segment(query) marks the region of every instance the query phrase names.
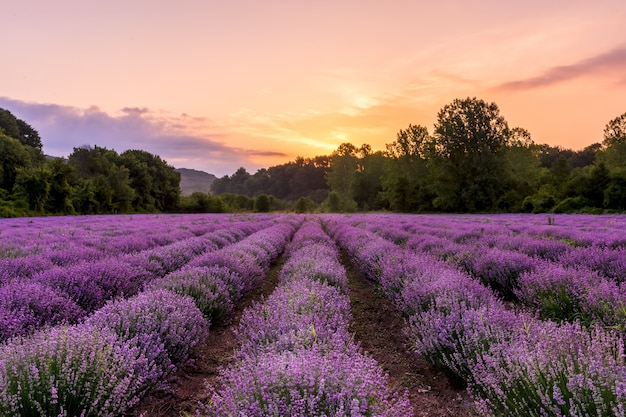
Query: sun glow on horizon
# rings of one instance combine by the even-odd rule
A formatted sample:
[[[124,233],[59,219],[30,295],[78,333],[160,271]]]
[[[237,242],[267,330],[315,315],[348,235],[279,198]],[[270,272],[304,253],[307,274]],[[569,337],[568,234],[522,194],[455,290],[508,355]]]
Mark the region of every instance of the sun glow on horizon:
[[[138,0],[130,4],[113,1],[78,5],[74,0],[60,4],[43,2],[32,8],[28,1],[13,4],[0,30],[7,43],[2,57],[12,64],[0,67],[3,88],[0,105],[39,129],[45,151],[67,156],[75,145],[90,144],[120,149],[133,145],[190,168],[231,173],[242,165],[252,169],[293,160],[295,156],[311,157],[331,153],[342,143],[369,144],[375,150],[384,150],[408,124],[420,124],[432,131],[439,109],[457,98],[477,97],[497,104],[510,125],[528,129],[536,142],[580,149],[600,140],[605,123],[626,111],[626,35],[622,27],[626,17],[626,3],[621,0],[547,2],[540,0],[467,3],[457,1],[364,3],[360,1],[302,3],[235,1],[221,4],[194,0],[184,6]]]

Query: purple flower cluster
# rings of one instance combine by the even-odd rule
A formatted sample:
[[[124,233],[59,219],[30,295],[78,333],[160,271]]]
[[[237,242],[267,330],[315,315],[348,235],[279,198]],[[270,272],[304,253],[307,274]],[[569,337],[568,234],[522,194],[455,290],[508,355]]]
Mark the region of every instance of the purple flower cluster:
[[[486,285],[490,286],[506,299],[510,300],[515,299],[515,292],[519,287],[519,276],[523,273],[529,272],[533,270],[536,260],[525,254],[496,248],[482,248],[472,251],[468,251],[460,258],[459,262],[467,272],[479,279]]]
[[[624,417],[626,413],[626,367],[624,363],[624,348],[622,339],[597,327],[586,329],[577,324],[557,325],[551,322],[537,323],[516,335],[515,342],[494,345],[486,352],[476,357],[475,362],[471,364],[473,379],[469,388],[476,398],[479,411],[486,416],[609,416]]]
[[[413,414],[406,397],[399,397],[387,389],[386,376],[376,362],[361,352],[359,347],[352,342],[348,329],[350,317],[348,297],[341,291],[345,286],[345,270],[338,271],[338,255],[336,247],[324,233],[318,221],[308,221],[295,235],[286,252],[290,255],[281,272],[280,286],[262,303],[257,303],[245,311],[237,331],[241,346],[236,364],[222,371],[220,381],[222,388],[214,391],[211,402],[201,411],[212,416],[241,416],[258,417],[271,415],[290,416],[405,416]]]
[[[186,226],[161,222],[162,218],[158,216],[140,216],[142,226],[138,231],[147,233],[148,248],[137,252],[111,252],[113,247],[121,248],[119,239],[137,240],[131,223],[128,229],[119,229],[126,224],[119,222],[119,217],[93,217],[94,222],[80,227],[67,225],[69,232],[64,231],[62,236],[55,235],[52,231],[59,231],[57,227],[38,233],[50,238],[50,242],[41,242],[15,257],[0,260],[0,341],[16,336],[25,335],[44,325],[53,325],[64,322],[73,323],[79,318],[102,307],[108,300],[136,295],[150,281],[178,270],[195,257],[217,250],[217,245],[211,238],[216,234],[221,238],[228,237],[228,244],[242,239],[249,234],[276,224],[263,216],[257,221],[250,219],[244,222],[237,220],[230,229],[227,225],[217,226],[213,217],[209,223],[202,222],[203,227],[194,229],[199,237],[186,230]],[[156,230],[164,230],[165,236],[161,236],[153,230],[145,231],[152,224]],[[98,229],[100,243],[89,234]],[[201,221],[200,217],[181,216],[196,222]],[[229,312],[231,308],[228,303],[218,308]],[[116,239],[116,246],[109,245],[107,239]],[[13,228],[9,231],[13,237],[20,237]],[[239,294],[236,288],[229,292]],[[180,219],[172,217],[164,220]],[[28,228],[24,233],[29,234]]]
[[[414,414],[407,400],[391,395],[386,387],[387,377],[373,359],[357,352],[332,350],[322,355],[318,351],[305,349],[297,351],[270,352],[257,356],[248,356],[235,367],[222,372],[221,380],[225,388],[213,396],[212,405],[203,411],[209,415],[216,416],[240,416],[253,417],[276,416],[292,417],[309,416],[348,417],[406,417]]]
[[[31,280],[15,280],[0,287],[0,342],[16,336],[24,335],[44,326],[65,323],[74,323],[85,314],[84,310],[63,293],[52,288]]]
[[[365,225],[357,215],[350,219],[328,216],[326,225],[335,239],[349,252],[353,260],[374,279],[408,316],[406,333],[417,353],[467,383],[480,411],[489,416],[555,416],[626,415],[626,369],[623,337],[618,333],[596,326],[582,327],[578,320],[587,316],[589,324],[595,322],[624,330],[619,324],[626,316],[624,289],[622,285],[576,262],[564,266],[550,261],[556,257],[566,259],[583,259],[578,253],[608,253],[596,235],[568,231],[570,239],[585,243],[574,250],[555,250],[552,255],[534,258],[513,252],[513,245],[500,250],[501,239],[494,228],[484,228],[482,224],[462,225],[455,231],[451,225],[432,233],[437,235],[436,252],[446,246],[442,239],[457,245],[458,253],[447,260],[470,263],[473,270],[491,274],[491,282],[502,284],[517,282],[507,288],[528,305],[532,304],[552,318],[560,313],[576,322],[562,324],[541,320],[530,314],[508,308],[496,297],[466,274],[423,253],[412,254],[398,247],[394,251],[383,238],[352,225]],[[393,216],[372,220],[379,230],[387,230],[385,236],[401,235],[403,230],[414,230],[410,224],[390,221]],[[554,235],[541,233],[539,239],[554,239]],[[426,238],[421,238],[421,247],[427,247]],[[387,231],[394,228],[401,229],[397,234]],[[420,230],[434,230],[431,224]],[[407,245],[418,240],[409,237]],[[622,250],[612,248],[612,255]],[[524,233],[531,234],[529,228],[524,228]]]
[[[34,281],[58,290],[66,294],[83,309],[88,312],[92,312],[103,306],[106,301],[115,297],[135,295],[152,276],[146,270],[129,264],[120,259],[110,257],[94,262],[84,262],[68,267],[55,267],[42,272],[32,277]]]
[[[575,267],[582,265],[589,269],[597,271],[606,277],[620,283],[626,281],[626,248],[622,247],[614,249],[603,247],[594,246],[586,248],[577,248],[560,257],[559,260],[563,265]]]
[[[149,386],[155,385],[167,375],[174,371],[176,367],[187,360],[194,346],[206,337],[209,325],[192,299],[166,290],[144,291],[134,297],[110,302],[86,319],[85,323],[98,328],[114,330],[120,341],[131,347],[136,347],[138,352],[148,360],[148,369],[142,376]]]
[[[242,345],[240,355],[258,355],[268,351],[280,352],[286,350],[292,351],[301,349],[342,350],[350,343],[351,338],[348,331],[348,325],[351,318],[349,300],[339,289],[322,282],[314,281],[309,278],[297,278],[284,283],[271,294],[264,302],[255,304],[245,310],[236,333]]]
[[[626,282],[618,283],[611,279],[601,276],[598,272],[582,267],[570,267],[559,264],[544,262],[537,265],[533,271],[522,275],[520,279],[520,288],[517,294],[521,302],[527,306],[535,309],[541,318],[559,321],[572,321],[577,320],[587,325],[597,323],[626,332]]]
[[[114,332],[85,325],[68,327],[55,327],[38,332],[31,337],[23,339],[15,339],[12,343],[0,346],[0,416],[102,416],[115,417],[121,415],[137,403],[145,389],[144,375],[147,368],[147,360],[139,353],[137,348],[120,342]]]
[[[139,262],[150,258],[149,253],[164,255],[166,268],[177,267],[200,254],[215,250],[216,243],[203,234],[203,228],[195,229],[199,236],[190,236],[182,224],[174,234],[177,238],[154,239],[163,246],[125,255],[120,257],[106,256],[91,261],[81,260],[64,268],[48,263],[45,268],[14,277],[0,287],[0,333],[3,338],[13,337],[0,347],[0,415],[40,415],[71,416],[78,415],[119,416],[133,406],[146,391],[163,382],[164,377],[189,357],[193,347],[206,336],[210,323],[198,306],[218,316],[216,308],[228,314],[244,288],[252,285],[248,276],[239,275],[237,271],[216,265],[199,268],[185,267],[176,270],[150,285],[151,290],[141,291],[156,275]],[[269,217],[260,215],[258,223],[253,216],[231,233],[219,233],[238,241],[250,233],[248,238],[241,241],[242,253],[249,254],[248,270],[258,263],[267,266],[280,253],[301,221],[297,216]],[[83,323],[69,327],[54,324],[76,321],[93,310]],[[54,325],[21,338],[15,336],[32,332],[38,327]],[[125,235],[109,227],[109,233],[114,236]],[[249,251],[252,247],[258,247],[253,256]],[[33,252],[21,259],[39,255]]]
[[[243,284],[239,275],[224,267],[215,266],[211,267],[191,267],[172,272],[164,277],[153,281],[148,285],[148,289],[163,289],[191,297],[206,319],[213,323],[218,322],[229,316],[234,307],[234,303],[240,298],[243,288]]]
[[[236,274],[240,277],[243,291],[248,291],[261,283],[270,265],[284,249],[287,243],[302,220],[297,217],[284,217],[282,222],[254,233],[244,240],[225,247],[217,251],[210,252],[196,257],[188,264],[188,268],[204,267],[223,267]]]

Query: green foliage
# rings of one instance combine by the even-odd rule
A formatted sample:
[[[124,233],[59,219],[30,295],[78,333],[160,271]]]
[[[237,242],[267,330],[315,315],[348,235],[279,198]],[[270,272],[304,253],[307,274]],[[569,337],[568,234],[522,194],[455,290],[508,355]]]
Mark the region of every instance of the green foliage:
[[[42,146],[41,140],[37,131],[24,121],[15,117],[10,111],[0,108],[0,134],[4,134],[17,140],[23,145],[31,147],[39,151],[40,153]]]
[[[56,158],[46,160],[41,151],[41,140],[36,130],[4,109],[0,109],[0,217],[20,215],[173,212],[263,212],[293,209],[298,212],[324,211],[347,212],[389,209],[402,212],[490,212],[498,211],[549,212],[617,212],[626,210],[626,112],[605,125],[603,144],[595,143],[579,151],[534,143],[529,132],[522,128],[510,128],[496,105],[476,98],[455,99],[439,111],[432,137],[425,126],[411,124],[398,132],[395,141],[387,144],[385,152],[375,151],[367,144],[357,147],[350,143],[342,143],[331,155],[308,158],[297,157],[294,161],[249,173],[242,166],[232,175],[217,179],[212,183],[211,194],[198,193],[185,197],[180,194],[180,174],[158,156],[142,150],[128,150],[121,154],[99,146],[75,148],[67,161]]]
[[[341,210],[341,205],[340,196],[338,192],[336,191],[331,191],[329,194],[328,198],[326,201],[326,206],[330,212],[340,212]]]
[[[541,187],[535,194],[526,197],[523,202],[523,211],[528,212],[537,213],[548,212],[554,207],[557,202],[557,200],[554,195],[555,191],[555,187],[550,186]]]
[[[380,177],[382,188],[379,194],[380,201],[384,207],[397,211],[410,212],[425,210],[432,210],[432,201],[434,197],[429,185],[432,180],[428,166],[428,161],[433,152],[433,140],[430,136],[426,127],[419,125],[410,125],[406,130],[400,130],[397,135],[396,141],[386,145],[387,150],[384,171]]]
[[[128,169],[130,184],[134,191],[132,205],[135,210],[152,212],[155,211],[171,211],[175,210],[179,199],[180,187],[180,174],[157,155],[153,155],[143,150],[127,150],[120,155],[119,164]]]
[[[261,194],[254,199],[254,208],[256,212],[265,213],[269,212],[271,208],[269,196],[265,194]]]
[[[235,174],[216,179],[211,186],[211,193],[218,195],[228,193],[245,195],[251,197],[261,194],[271,195],[278,199],[292,202],[301,197],[308,197],[319,204],[328,196],[329,188],[326,182],[326,175],[329,170],[330,162],[330,156],[318,156],[314,158],[307,158],[297,157],[294,161],[264,169],[259,169],[255,174],[251,175],[243,168],[238,169]],[[272,210],[277,208],[272,206]]]
[[[29,167],[33,164],[35,160],[32,149],[22,144],[15,138],[0,133],[0,188],[9,193],[13,191],[17,176],[19,170]]]
[[[337,150],[333,152],[331,159],[330,170],[327,175],[327,182],[333,192],[335,191],[346,198],[352,198],[355,178],[359,165],[357,155],[358,149],[350,143],[344,143],[339,146]]]
[[[551,209],[550,211],[554,213],[571,213],[578,212],[584,208],[590,206],[590,201],[582,196],[575,197],[569,197],[562,200]]]
[[[499,114],[499,109],[495,103],[488,103],[475,98],[468,98],[463,100],[457,99],[439,111],[434,131],[434,145],[435,154],[432,159],[433,165],[434,184],[437,195],[434,201],[434,206],[446,211],[475,211],[496,210],[498,198],[507,190],[502,153],[506,146],[509,135],[509,130],[506,120]]]
[[[187,213],[224,213],[229,211],[226,202],[221,197],[199,192],[194,192],[190,197],[181,197],[179,205],[179,211]]]
[[[342,195],[335,191],[331,191],[327,199],[322,203],[322,207],[324,211],[334,213],[347,213],[356,212],[358,209],[357,203],[352,199],[345,197],[347,196]]]
[[[317,207],[317,206],[314,201],[307,197],[301,197],[295,202],[294,207],[294,211],[297,213],[309,213],[314,212]]]

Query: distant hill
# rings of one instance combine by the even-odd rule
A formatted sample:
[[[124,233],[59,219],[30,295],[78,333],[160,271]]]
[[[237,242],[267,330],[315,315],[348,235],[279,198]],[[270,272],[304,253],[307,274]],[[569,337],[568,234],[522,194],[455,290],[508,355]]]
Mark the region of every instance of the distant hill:
[[[212,182],[218,177],[212,174],[197,170],[184,168],[177,168],[176,171],[180,173],[181,177],[180,186],[182,195],[188,196],[197,191],[205,193],[209,193]]]

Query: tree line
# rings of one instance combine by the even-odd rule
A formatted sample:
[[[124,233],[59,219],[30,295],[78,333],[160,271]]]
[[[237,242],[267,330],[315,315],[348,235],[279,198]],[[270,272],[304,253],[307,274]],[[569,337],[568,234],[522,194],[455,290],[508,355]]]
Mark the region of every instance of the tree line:
[[[128,150],[120,154],[112,150],[97,146],[76,147],[67,159],[47,157],[42,152],[41,138],[35,129],[6,110],[0,109],[0,217],[35,215],[62,214],[139,213],[176,211],[179,203],[179,174],[160,157],[141,150]]]
[[[180,174],[159,157],[141,150],[129,150],[122,153],[96,146],[75,148],[67,160],[45,157],[42,152],[41,140],[36,130],[4,109],[0,109],[0,215],[184,212],[282,211],[311,212],[317,211],[338,212],[385,210],[404,212],[586,212],[590,213],[619,212],[626,210],[626,113],[609,121],[604,130],[603,140],[578,151],[535,143],[527,129],[509,126],[496,104],[473,98],[455,100],[439,110],[432,134],[426,126],[412,124],[398,132],[395,141],[387,144],[385,150],[373,151],[370,145],[341,144],[331,155],[309,158],[297,157],[294,161],[248,173],[242,166],[235,173],[214,180],[210,193],[195,192],[190,196],[180,196]]]
[[[212,188],[213,194],[232,193],[251,197],[261,194],[278,195],[282,198],[306,200],[308,209],[337,212],[388,210],[403,212],[581,212],[596,213],[626,211],[626,113],[610,121],[605,127],[603,140],[578,151],[535,143],[527,130],[519,127],[510,127],[495,103],[489,103],[477,98],[455,99],[439,110],[432,134],[422,125],[410,125],[397,133],[396,141],[386,144],[385,151],[374,151],[367,143],[358,147],[350,143],[343,143],[329,156],[306,159],[299,158],[294,162],[249,174],[243,167],[231,176],[226,176],[215,181]]]

